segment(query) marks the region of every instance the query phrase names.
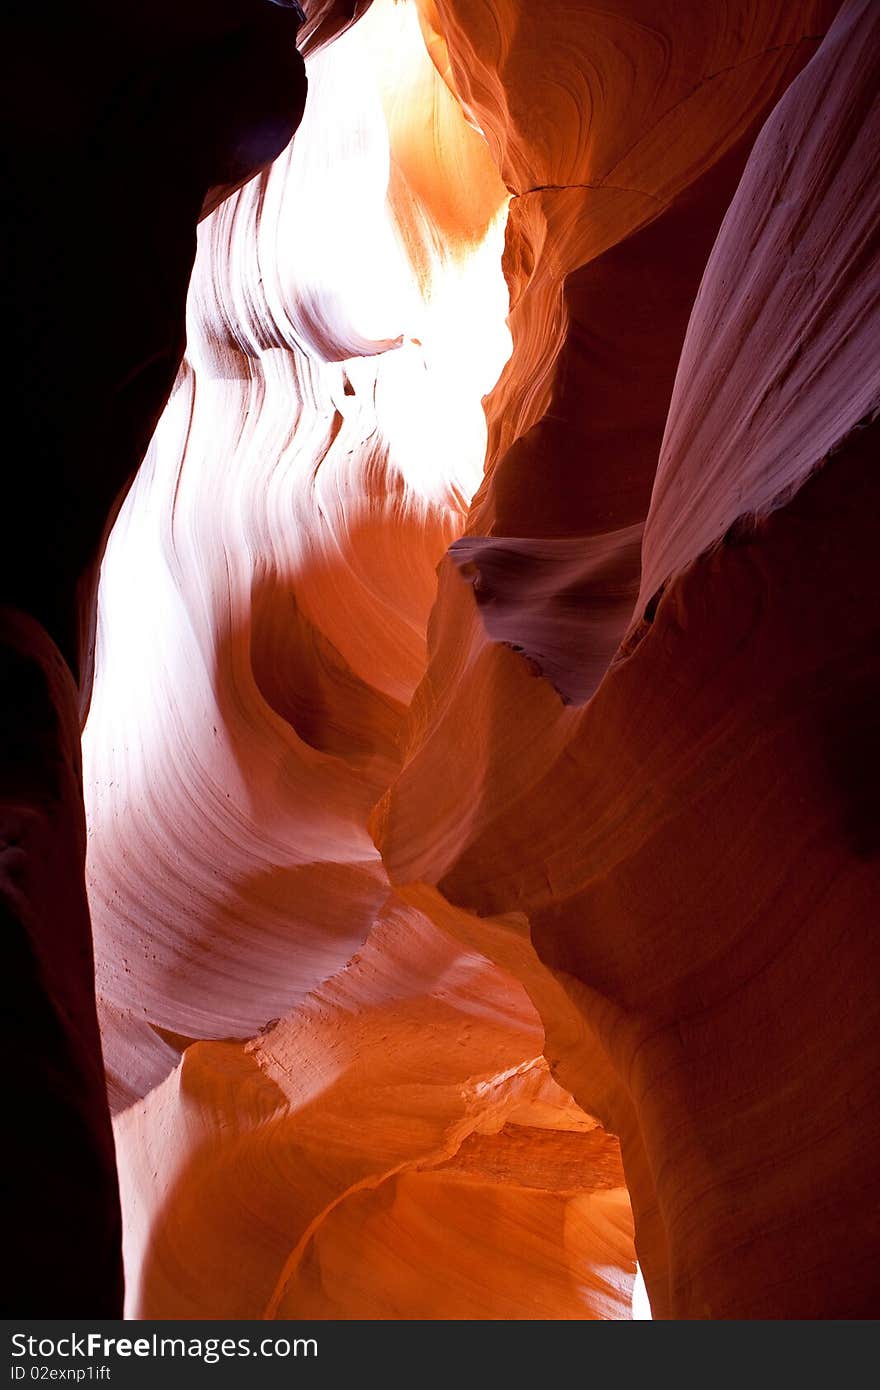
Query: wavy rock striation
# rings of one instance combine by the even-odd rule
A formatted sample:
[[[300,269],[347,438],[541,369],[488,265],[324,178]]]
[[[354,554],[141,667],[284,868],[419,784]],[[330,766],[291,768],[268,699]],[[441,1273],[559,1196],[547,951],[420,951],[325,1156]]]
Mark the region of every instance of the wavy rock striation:
[[[545,539],[461,541],[441,577],[428,673],[413,701],[404,769],[373,821],[393,881],[434,885],[449,902],[489,920],[515,913],[582,1020],[582,1032],[541,1004],[528,967],[517,974],[542,1011],[553,1070],[584,1108],[619,1134],[636,1220],[636,1243],[656,1317],[862,1316],[876,1306],[877,1225],[864,1212],[878,1142],[876,1075],[869,1038],[876,1024],[876,821],[867,787],[877,752],[871,717],[878,681],[876,619],[869,595],[877,402],[876,8],[846,5],[821,48],[772,114],[754,148],[705,270],[680,359],[644,539],[642,593],[626,622],[616,566],[608,570],[624,643],[588,703],[577,709],[597,668],[596,605],[567,604],[573,552],[590,568],[590,550],[560,549],[560,591],[548,584]],[[470,518],[485,535],[508,495],[502,485],[512,458],[517,484],[533,458],[528,433],[498,461]],[[597,489],[604,454],[560,447],[554,454]],[[564,622],[582,624],[584,645],[565,644],[572,667],[565,671],[552,641]],[[592,526],[632,518],[595,497]],[[605,476],[632,480],[616,449]],[[773,44],[774,63],[806,48]],[[534,602],[521,570],[534,557]],[[727,79],[752,73],[746,63],[727,65]],[[442,747],[444,796],[433,795]],[[480,711],[454,745],[466,710]],[[492,644],[499,636],[532,660]],[[664,215],[633,240],[661,229]]]
[[[628,1318],[638,1253],[655,1317],[856,1317],[876,1308],[878,1229],[868,1191],[880,1144],[875,1070],[877,823],[872,794],[878,643],[871,591],[877,433],[877,9],[865,0],[768,4],[377,0],[351,29],[352,6],[313,5],[305,29],[310,99],[297,139],[259,176],[206,202],[187,308],[187,357],[103,559],[93,700],[83,745],[98,1002],[122,1183],[129,1317]]]
[[[427,629],[439,560],[466,525],[467,501],[480,482],[487,440],[482,401],[511,351],[502,256],[508,194],[488,151],[428,54],[416,7],[377,3],[355,29],[309,61],[310,103],[296,142],[271,170],[230,198],[202,224],[189,304],[187,357],[147,458],[117,522],[104,560],[94,695],[84,743],[88,785],[90,894],[98,956],[98,991],[126,1215],[127,1310],[131,1316],[629,1317],[634,1267],[631,1215],[616,1141],[548,1075],[540,1019],[517,981],[394,893],[367,826],[371,809],[400,769],[400,729],[427,662]]]
[[[83,869],[85,844],[78,732],[81,708],[88,706],[98,571],[104,540],[167,399],[184,350],[184,307],[199,214],[216,185],[240,182],[284,149],[302,113],[306,79],[296,46],[297,12],[243,0],[127,7],[96,0],[34,7],[14,0],[4,8],[2,200],[2,303],[10,351],[4,373],[5,407],[14,437],[4,460],[0,544],[0,685],[4,732],[0,774],[3,832],[0,889],[7,960],[3,1042],[15,1122],[6,1150],[11,1172],[4,1213],[11,1257],[4,1263],[4,1309],[25,1316],[118,1316],[123,1308],[118,1188],[95,1014],[94,970]]]

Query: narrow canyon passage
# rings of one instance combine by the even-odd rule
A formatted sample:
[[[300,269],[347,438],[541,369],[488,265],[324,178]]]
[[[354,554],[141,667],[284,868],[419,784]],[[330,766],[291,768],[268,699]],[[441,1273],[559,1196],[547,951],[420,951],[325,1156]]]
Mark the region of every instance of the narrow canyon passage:
[[[95,684],[84,742],[89,885],[106,1067],[116,1107],[130,1316],[627,1317],[634,1271],[631,1220],[617,1143],[550,1078],[536,1009],[514,977],[394,891],[368,829],[369,814],[401,768],[403,719],[426,669],[438,563],[466,526],[470,499],[482,480],[488,431],[482,404],[511,352],[502,257],[509,196],[486,143],[434,64],[416,4],[377,0],[360,23],[310,60],[307,114],[289,151],[202,223],[187,315],[187,354],[170,402],[108,545],[101,578]]]
[[[67,1136],[70,1186],[89,1193],[113,1263],[116,1206],[91,999],[88,922],[122,1208],[126,1318],[410,1319],[853,1318],[877,1315],[880,1224],[872,1194],[880,1155],[877,901],[880,656],[874,563],[880,387],[880,8],[870,0],[546,0],[313,0],[299,29],[309,98],[290,144],[275,96],[256,103],[201,208],[185,313],[186,349],[158,423],[120,386],[130,473],[101,564],[93,652],[61,580],[0,575],[0,686],[6,727],[25,731],[2,758],[0,910],[35,948],[12,1030],[46,1004],[28,1098],[36,1131]],[[61,572],[90,513],[107,518],[85,485],[40,543]],[[148,258],[171,202],[158,139],[138,197],[158,213],[137,254]],[[79,572],[75,605],[87,613],[95,557]],[[83,707],[81,824],[75,684]],[[117,313],[152,320],[147,292]],[[183,301],[184,252],[167,291]],[[25,481],[18,511],[37,510]]]

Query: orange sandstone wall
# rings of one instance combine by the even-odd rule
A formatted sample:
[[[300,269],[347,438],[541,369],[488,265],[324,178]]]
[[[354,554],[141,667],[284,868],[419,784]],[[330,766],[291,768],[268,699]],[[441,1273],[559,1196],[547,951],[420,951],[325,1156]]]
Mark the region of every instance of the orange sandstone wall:
[[[879,1141],[872,1036],[876,1018],[876,821],[868,788],[876,761],[877,631],[871,593],[877,400],[876,8],[847,5],[811,63],[783,97],[754,146],[703,276],[678,365],[668,418],[652,422],[660,460],[649,511],[652,473],[626,496],[645,418],[637,378],[587,452],[564,410],[590,412],[590,382],[598,383],[599,414],[610,407],[609,369],[591,328],[561,348],[549,416],[500,456],[469,521],[482,532],[456,544],[442,571],[428,673],[413,702],[405,767],[372,822],[393,880],[433,885],[448,902],[493,922],[515,914],[581,1019],[584,1033],[540,1004],[553,1070],[583,1106],[619,1134],[636,1218],[636,1243],[656,1317],[863,1316],[875,1308],[878,1229],[865,1204]],[[663,220],[677,217],[680,234],[665,245],[666,262],[684,270],[687,217],[731,153],[627,244],[663,249]],[[627,284],[613,304],[601,291],[603,255],[591,272],[624,362],[634,281],[617,275],[623,250],[612,253],[611,283]],[[645,517],[642,595],[637,565],[623,569],[631,532],[604,529]],[[642,318],[636,303],[632,341],[659,353],[671,330]],[[551,500],[518,526],[513,509],[525,476]],[[528,965],[519,976],[537,1002],[546,987]],[[751,73],[747,63],[725,65],[725,83]],[[774,44],[773,62],[793,59],[793,49]],[[587,536],[573,545],[567,525]]]
[[[700,4],[377,0],[349,31],[343,6],[309,11],[309,105],[295,144],[203,220],[187,312],[187,358],[103,562],[94,694],[83,746],[99,1006],[121,1172],[129,1316],[629,1318],[637,1252],[656,1317],[854,1317],[876,1308],[877,1227],[867,1193],[876,1164],[876,820],[870,793],[878,680],[872,563],[877,404],[877,11],[870,3]]]
[[[367,825],[372,808],[400,770],[405,712],[424,673],[438,562],[466,524],[468,500],[482,479],[487,429],[482,404],[511,350],[502,259],[508,195],[488,150],[428,55],[416,8],[382,1],[351,32],[309,60],[310,104],[292,149],[203,221],[189,302],[187,358],[146,460],[115,527],[103,566],[95,687],[85,741],[91,903],[98,955],[98,990],[123,1195],[129,1316],[628,1318],[636,1258],[618,1143],[548,1074],[542,1022],[520,983],[479,948],[395,893]]]

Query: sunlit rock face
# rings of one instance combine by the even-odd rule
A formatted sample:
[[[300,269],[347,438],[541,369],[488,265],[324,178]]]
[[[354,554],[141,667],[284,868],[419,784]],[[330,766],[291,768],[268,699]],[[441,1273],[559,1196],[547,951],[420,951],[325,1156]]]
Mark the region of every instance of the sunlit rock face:
[[[549,1077],[540,1018],[518,981],[394,894],[366,822],[400,768],[402,721],[424,670],[437,564],[464,527],[486,454],[483,404],[511,350],[502,259],[508,195],[488,149],[430,59],[415,6],[378,3],[356,28],[311,60],[309,110],[292,149],[203,223],[189,303],[187,359],[151,449],[117,524],[104,562],[95,686],[85,743],[89,812],[89,874],[106,1063],[115,1106],[125,1216],[129,1313],[149,1316],[628,1317],[635,1260],[618,1144]]]
[[[768,89],[727,88],[722,104],[688,123],[686,149],[673,142],[626,183],[662,198],[677,157],[698,177],[657,219],[565,282],[587,286],[580,321],[571,309],[545,418],[504,452],[511,408],[533,414],[532,377],[516,395],[515,354],[487,410],[500,403],[499,452],[461,540],[442,566],[428,672],[411,706],[405,768],[372,819],[393,881],[433,885],[447,901],[483,919],[526,919],[537,958],[555,974],[582,1026],[540,1001],[554,1073],[583,1106],[619,1134],[636,1221],[636,1245],[656,1316],[842,1316],[876,1308],[878,1224],[863,1212],[878,1140],[872,1033],[877,1019],[877,818],[869,792],[876,760],[877,631],[871,592],[877,354],[877,7],[851,4],[768,119],[739,183],[733,136]],[[803,61],[817,46],[787,32],[761,62]],[[638,563],[626,577],[627,547],[647,511],[640,598]],[[817,15],[788,5],[777,23],[815,34]],[[724,218],[706,267],[689,262],[717,232],[705,219],[710,205]],[[729,59],[723,82],[751,82],[753,64]],[[700,131],[721,158],[711,170],[693,148]],[[517,975],[536,1002],[546,988],[529,965]],[[649,412],[660,365],[672,400]],[[603,183],[591,176],[589,141],[578,181]],[[568,164],[539,178],[556,184],[571,176]],[[627,345],[647,373],[628,375]],[[593,198],[592,189],[533,198]],[[715,86],[689,84],[701,104]],[[523,259],[511,232],[507,262]],[[646,275],[629,255],[642,248]],[[621,147],[639,150],[636,130]]]
[[[876,436],[877,12],[869,3],[831,4],[545,4],[378,0],[347,33],[333,6],[309,16],[309,106],[292,147],[203,221],[187,313],[188,351],[171,399],[111,538],[102,573],[95,689],[83,746],[98,994],[122,1185],[129,1316],[363,1318],[629,1318],[637,1251],[655,1317],[854,1316],[871,1306],[879,1232],[864,1202],[879,1143],[871,1062],[876,1016],[876,816],[862,783],[878,686],[871,572]]]
[[[49,1],[37,7],[14,0],[3,11],[2,304],[9,351],[3,373],[4,407],[16,437],[4,454],[0,541],[0,906],[4,947],[2,1041],[11,1122],[3,1143],[8,1175],[3,1213],[6,1248],[0,1299],[7,1314],[29,1317],[121,1316],[122,1264],[118,1186],[95,1004],[95,978],[84,868],[86,846],[80,750],[81,710],[88,703],[98,570],[106,534],[150,441],[183,355],[185,303],[200,209],[217,185],[240,182],[283,151],[299,121],[307,92],[303,63],[296,49],[297,11],[247,0],[156,0],[156,4],[125,6],[107,0]]]

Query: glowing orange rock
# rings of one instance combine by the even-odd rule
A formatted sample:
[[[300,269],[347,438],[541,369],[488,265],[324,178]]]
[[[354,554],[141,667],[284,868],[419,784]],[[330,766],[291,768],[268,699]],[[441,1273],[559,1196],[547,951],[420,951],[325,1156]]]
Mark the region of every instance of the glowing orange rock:
[[[494,921],[526,919],[538,958],[555,972],[584,1028],[541,1003],[550,1056],[578,1101],[619,1133],[636,1219],[636,1243],[656,1315],[695,1317],[865,1316],[876,1304],[877,1222],[863,1210],[878,1143],[876,1074],[870,1040],[877,1023],[876,814],[866,789],[878,754],[869,714],[878,688],[876,616],[863,599],[873,584],[872,531],[877,485],[869,462],[877,446],[876,291],[877,11],[868,4],[847,5],[815,59],[782,100],[756,145],[708,266],[685,343],[645,539],[646,576],[627,642],[584,711],[563,707],[522,658],[489,645],[475,599],[451,568],[441,577],[429,675],[412,703],[412,738],[404,771],[373,821],[393,880],[433,884],[451,902]],[[458,728],[465,708],[483,711],[482,727],[445,767],[443,799],[432,797],[443,726]],[[516,632],[508,580],[506,636]],[[518,974],[528,990],[535,966],[524,960]],[[455,799],[472,813],[456,820]]]
[[[486,425],[481,403],[509,352],[502,256],[507,196],[485,146],[427,56],[415,8],[376,4],[367,20],[310,64],[310,108],[292,151],[203,222],[189,308],[187,360],[142,471],[117,523],[104,565],[96,684],[86,738],[91,902],[99,950],[98,981],[126,1216],[127,1311],[134,1316],[629,1316],[635,1260],[618,1144],[548,1075],[541,1023],[518,982],[471,946],[459,923],[452,934],[394,895],[367,827],[370,810],[400,768],[399,730],[427,660],[426,632],[441,555],[460,532],[484,462]],[[406,1244],[432,1242],[417,1281],[407,1271]],[[340,84],[350,99],[350,125],[339,126]],[[445,414],[425,429],[439,394]]]
[[[616,1141],[587,1118],[547,1073],[540,1023],[521,988],[479,956],[463,950],[419,912],[392,903],[359,956],[251,1044],[195,1044],[163,1085],[120,1117],[117,1128],[126,1223],[129,1313],[149,1317],[391,1317],[628,1316],[633,1267],[630,1215]]]
[[[875,11],[851,3],[821,45],[833,8],[819,0],[781,6],[593,5],[376,0],[365,19],[310,59],[310,106],[295,145],[203,222],[188,310],[188,359],[109,547],[103,573],[96,686],[85,743],[90,885],[105,1052],[116,1106],[130,1315],[391,1318],[629,1317],[637,1246],[656,1316],[847,1316],[869,1309],[879,1233],[863,1205],[879,1141],[872,1067],[876,820],[858,782],[877,685],[869,591],[876,490],[868,469],[878,399],[870,234],[876,223]],[[339,5],[314,10],[308,31],[315,49],[343,23]]]

